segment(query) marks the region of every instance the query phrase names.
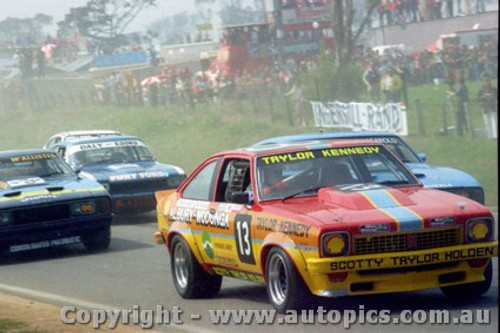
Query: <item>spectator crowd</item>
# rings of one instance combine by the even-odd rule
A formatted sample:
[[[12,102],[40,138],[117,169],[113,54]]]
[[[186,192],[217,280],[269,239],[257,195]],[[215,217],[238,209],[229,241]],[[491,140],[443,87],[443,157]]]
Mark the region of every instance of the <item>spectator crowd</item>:
[[[300,110],[300,102],[303,90],[299,82],[300,74],[309,72],[317,67],[317,57],[300,61],[296,60],[270,61],[269,65],[256,71],[242,71],[232,76],[218,75],[209,70],[197,71],[187,66],[159,64],[157,55],[152,47],[149,51],[151,62],[151,70],[139,73],[128,70],[116,70],[94,83],[93,100],[101,104],[122,106],[143,105],[157,107],[175,105],[193,108],[200,103],[218,103],[227,99],[243,100],[250,98],[257,99],[266,98],[271,105],[274,96],[289,96],[294,109]],[[498,38],[484,38],[479,45],[472,46],[449,44],[440,49],[424,49],[411,52],[399,47],[389,48],[383,51],[368,49],[358,52],[351,61],[363,68],[362,80],[366,88],[368,102],[390,102],[410,104],[408,90],[415,86],[448,84],[455,95],[458,86],[467,81],[477,81],[485,78],[496,79],[498,68]],[[485,12],[485,1],[439,0],[381,0],[377,9],[380,25],[403,24]],[[37,76],[42,79],[45,75],[45,62],[54,57],[75,55],[78,43],[50,39],[40,48],[24,48],[17,50],[13,58],[13,68],[10,76],[23,78],[20,85],[10,79],[2,82],[2,93],[9,95],[27,95],[31,104],[36,104],[38,98],[30,78]],[[478,96],[485,109],[490,110],[495,102],[487,101]],[[485,115],[492,119],[491,111],[485,111]],[[303,113],[299,121],[305,125]],[[85,46],[97,52],[91,45]]]
[[[395,0],[380,0],[380,4],[377,8],[378,26],[403,25],[412,22],[419,22],[475,14],[486,12],[486,5],[485,0]],[[369,25],[373,26],[372,22],[370,20]]]

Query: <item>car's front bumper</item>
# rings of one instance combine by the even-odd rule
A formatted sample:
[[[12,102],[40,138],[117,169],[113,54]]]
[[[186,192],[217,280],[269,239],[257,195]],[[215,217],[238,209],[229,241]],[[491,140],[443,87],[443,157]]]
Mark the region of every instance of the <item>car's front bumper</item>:
[[[336,296],[369,294],[410,291],[447,286],[457,284],[479,282],[484,280],[484,270],[489,258],[498,255],[498,242],[491,242],[439,248],[428,250],[399,252],[370,255],[351,256],[327,258],[307,258],[307,269],[308,273],[305,279],[310,288],[312,293],[322,296]]]
[[[105,215],[92,218],[74,218],[61,221],[48,222],[28,224],[17,226],[6,227],[0,228],[0,253],[13,253],[33,250],[37,250],[52,247],[99,241],[103,241],[110,238],[110,226],[113,215]]]

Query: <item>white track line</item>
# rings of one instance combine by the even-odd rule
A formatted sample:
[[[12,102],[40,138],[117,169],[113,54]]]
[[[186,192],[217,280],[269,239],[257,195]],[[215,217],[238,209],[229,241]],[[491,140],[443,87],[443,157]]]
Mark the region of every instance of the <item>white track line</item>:
[[[50,303],[56,303],[74,306],[78,306],[87,310],[101,309],[119,311],[124,310],[113,306],[85,301],[80,299],[63,296],[45,292],[14,286],[3,284],[0,283],[0,290],[26,298],[38,301],[44,301]],[[172,326],[181,331],[192,333],[217,333],[218,331],[208,329],[188,324],[177,324],[171,323]],[[154,332],[156,331],[146,330],[150,332]]]

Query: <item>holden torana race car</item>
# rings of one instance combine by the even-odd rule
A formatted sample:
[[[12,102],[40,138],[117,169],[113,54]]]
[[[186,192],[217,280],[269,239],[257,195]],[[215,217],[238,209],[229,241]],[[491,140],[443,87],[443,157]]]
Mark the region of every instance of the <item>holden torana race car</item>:
[[[369,140],[379,142],[384,144],[409,167],[412,171],[419,179],[425,187],[437,189],[465,196],[478,202],[484,205],[485,201],[484,190],[480,183],[473,177],[465,172],[452,168],[439,166],[433,166],[426,164],[427,156],[422,153],[417,153],[412,149],[410,145],[397,135],[384,132],[327,132],[323,133],[317,133],[294,135],[271,138],[259,142],[253,145],[258,146],[269,144],[288,143],[302,141],[336,139],[351,139],[356,138]]]
[[[112,218],[109,195],[102,185],[92,180],[79,178],[63,160],[55,153],[39,149],[35,150],[5,151],[0,153],[0,253],[14,253],[72,244],[82,243],[91,251],[106,249],[110,243],[110,225]]]
[[[207,158],[176,190],[157,192],[158,231],[154,235],[155,242],[166,245],[170,253],[171,270],[175,287],[182,298],[211,297],[220,290],[222,276],[233,277],[265,284],[270,302],[280,312],[307,306],[310,294],[329,297],[410,291],[439,287],[445,294],[471,297],[481,295],[489,289],[492,277],[491,257],[498,255],[498,243],[494,239],[494,218],[489,210],[475,201],[450,193],[424,188],[411,171],[381,143],[356,140],[338,140],[304,144],[300,143],[259,146],[220,153]]]
[[[62,141],[75,140],[79,140],[89,138],[104,136],[112,136],[121,135],[121,133],[117,131],[113,130],[84,130],[80,131],[70,131],[57,133],[50,137],[42,148],[47,149],[51,149],[53,146]]]
[[[134,136],[105,136],[89,139],[64,141],[54,145],[52,149],[62,156],[65,160],[80,176],[98,181],[108,190],[112,199],[112,208],[115,213],[136,213],[154,210],[156,206],[155,191],[176,188],[186,177],[185,172],[179,167],[167,164],[163,164],[156,161],[151,151],[142,140]]]

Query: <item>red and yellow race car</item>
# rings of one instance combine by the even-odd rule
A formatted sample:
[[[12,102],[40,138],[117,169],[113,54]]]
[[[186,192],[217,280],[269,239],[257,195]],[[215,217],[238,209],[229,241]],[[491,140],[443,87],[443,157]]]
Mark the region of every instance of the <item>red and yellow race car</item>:
[[[310,301],[307,290],[313,295],[331,297],[408,291],[439,287],[447,295],[471,297],[481,295],[489,289],[492,278],[491,257],[497,256],[498,242],[494,240],[494,218],[488,209],[476,202],[457,195],[423,187],[407,167],[381,144],[357,140],[349,141],[282,144],[248,148],[216,154],[208,158],[175,190],[156,192],[159,231],[155,233],[155,242],[166,245],[170,253],[172,275],[178,293],[185,298],[210,297],[220,291],[222,276],[233,277],[265,284],[270,302],[279,312],[306,307]]]

